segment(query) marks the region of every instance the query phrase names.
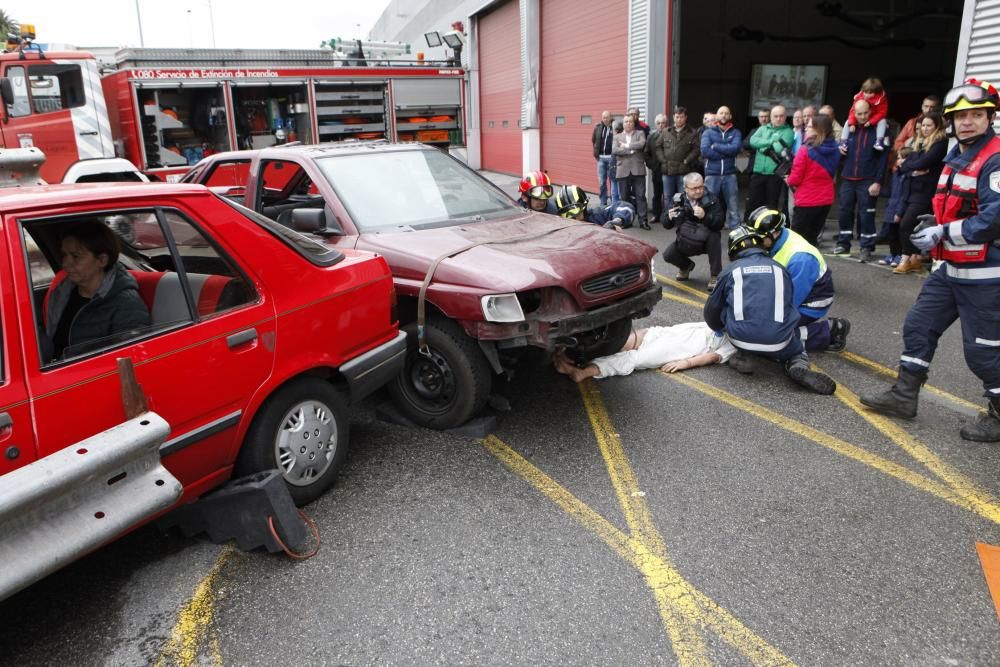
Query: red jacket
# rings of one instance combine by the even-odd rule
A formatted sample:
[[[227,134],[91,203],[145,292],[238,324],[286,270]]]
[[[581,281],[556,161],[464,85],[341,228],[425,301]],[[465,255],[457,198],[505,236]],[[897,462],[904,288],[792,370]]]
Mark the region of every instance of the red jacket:
[[[847,125],[856,125],[857,123],[854,112],[854,104],[859,101],[864,100],[869,103],[871,110],[867,125],[874,126],[880,121],[887,118],[888,110],[888,102],[886,93],[884,91],[873,95],[870,99],[865,100],[863,91],[860,91],[854,96],[849,113]]]
[[[796,154],[787,182],[794,191],[794,203],[796,207],[831,206],[834,200],[834,176],[841,157],[836,140],[829,138],[820,145],[815,147],[803,145]]]

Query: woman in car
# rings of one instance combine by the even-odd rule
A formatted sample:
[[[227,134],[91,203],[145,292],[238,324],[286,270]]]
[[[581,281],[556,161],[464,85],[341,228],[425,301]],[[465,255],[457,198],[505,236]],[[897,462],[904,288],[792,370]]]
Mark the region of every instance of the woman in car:
[[[150,315],[139,293],[137,282],[117,260],[119,253],[118,238],[105,224],[94,221],[72,226],[63,236],[61,243],[61,262],[66,277],[51,289],[46,304],[45,333],[52,346],[50,359],[61,358],[68,347],[150,325]]]

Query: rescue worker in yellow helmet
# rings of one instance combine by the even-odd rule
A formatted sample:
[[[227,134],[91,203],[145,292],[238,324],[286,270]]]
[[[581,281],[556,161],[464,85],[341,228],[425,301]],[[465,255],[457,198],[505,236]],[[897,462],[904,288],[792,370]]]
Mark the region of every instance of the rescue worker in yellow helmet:
[[[943,110],[950,132],[959,142],[947,155],[933,201],[933,215],[926,216],[909,240],[917,247],[943,262],[927,279],[903,324],[903,346],[897,380],[891,390],[860,397],[862,404],[883,413],[906,418],[916,417],[920,387],[925,381],[940,337],[957,319],[961,319],[964,354],[967,365],[983,383],[989,411],[961,429],[960,435],[968,441],[1000,442],[1000,320],[995,313],[1000,301],[1000,138],[991,127],[1000,101],[997,89],[985,81],[970,79],[949,91],[944,97]]]

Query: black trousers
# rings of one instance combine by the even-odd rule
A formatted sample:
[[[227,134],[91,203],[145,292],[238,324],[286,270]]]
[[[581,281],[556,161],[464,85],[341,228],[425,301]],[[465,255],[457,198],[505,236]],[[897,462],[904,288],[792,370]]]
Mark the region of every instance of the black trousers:
[[[792,230],[798,233],[814,246],[818,247],[818,238],[824,227],[831,205],[807,207],[795,205],[792,224]]]
[[[634,200],[637,211],[637,222],[642,223],[647,221],[647,204],[645,190],[645,175],[640,176],[629,176],[618,179],[620,195],[621,200],[630,202]]]
[[[706,242],[705,248],[701,254],[708,254],[710,269],[710,276],[715,277],[719,275],[722,269],[721,248],[721,231],[713,231]],[[683,270],[692,268],[694,264],[689,256],[680,251],[675,241],[669,245],[663,253],[663,258],[669,263]]]
[[[932,212],[932,205],[930,201],[924,202],[919,201],[917,202],[908,202],[900,220],[899,227],[899,239],[901,247],[901,254],[912,255],[919,255],[920,251],[910,242],[909,238],[918,222],[918,216]]]
[[[782,190],[785,186],[783,180],[777,176],[752,173],[750,179],[747,197],[746,214],[748,220],[751,213],[760,206],[766,206],[771,209],[779,210]]]
[[[658,222],[664,210],[663,203],[663,182],[662,175],[659,169],[650,170],[653,185],[652,204],[650,212],[650,222]]]

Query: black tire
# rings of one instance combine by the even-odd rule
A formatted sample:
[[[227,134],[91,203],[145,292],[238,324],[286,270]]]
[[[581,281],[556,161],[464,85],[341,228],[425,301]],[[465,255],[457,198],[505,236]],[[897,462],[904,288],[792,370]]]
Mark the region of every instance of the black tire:
[[[626,342],[633,329],[633,323],[631,318],[622,318],[594,331],[578,337],[580,344],[576,349],[577,356],[585,361],[619,352]]]
[[[430,356],[423,356],[417,349],[416,324],[412,323],[402,327],[407,334],[408,349],[404,370],[387,386],[397,408],[409,419],[422,426],[438,429],[446,429],[460,426],[483,408],[489,397],[492,384],[492,376],[485,356],[476,343],[455,322],[442,318],[433,318],[425,326],[425,337]]]
[[[343,395],[328,382],[316,378],[304,377],[293,380],[273,394],[260,409],[248,431],[236,463],[235,476],[239,477],[266,470],[279,469],[296,505],[302,506],[315,500],[331,486],[347,453],[349,441],[349,425],[347,405]],[[291,438],[295,440],[295,448],[291,448]]]

